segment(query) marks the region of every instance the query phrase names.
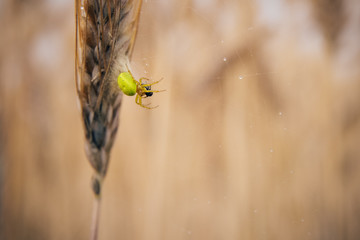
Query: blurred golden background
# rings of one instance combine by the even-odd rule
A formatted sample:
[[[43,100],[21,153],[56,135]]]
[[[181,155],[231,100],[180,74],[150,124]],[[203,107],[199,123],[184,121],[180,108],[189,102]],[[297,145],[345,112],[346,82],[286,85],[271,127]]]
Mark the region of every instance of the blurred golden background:
[[[104,186],[99,239],[169,240],[186,239],[227,240],[238,239],[360,239],[360,2],[356,0],[259,0],[255,1],[237,0],[144,0],[137,39],[132,60],[132,68],[136,77],[146,76],[154,80],[164,78],[157,88],[167,90],[149,99],[152,104],[161,106],[154,110],[141,109],[130,96],[123,98],[118,135],[113,148],[109,169]],[[49,0],[1,0],[0,5],[1,36],[0,41],[0,239],[88,239],[89,235],[93,197],[90,185],[92,170],[85,156],[83,133],[74,82],[75,19],[73,1]]]

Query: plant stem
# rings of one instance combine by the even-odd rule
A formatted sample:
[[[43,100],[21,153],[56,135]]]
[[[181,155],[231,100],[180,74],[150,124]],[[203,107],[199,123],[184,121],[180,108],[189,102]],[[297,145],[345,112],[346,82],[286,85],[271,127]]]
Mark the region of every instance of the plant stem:
[[[100,196],[96,196],[94,201],[93,210],[92,222],[91,229],[91,236],[90,240],[97,240],[98,238],[98,234],[99,222],[100,214],[101,198]]]

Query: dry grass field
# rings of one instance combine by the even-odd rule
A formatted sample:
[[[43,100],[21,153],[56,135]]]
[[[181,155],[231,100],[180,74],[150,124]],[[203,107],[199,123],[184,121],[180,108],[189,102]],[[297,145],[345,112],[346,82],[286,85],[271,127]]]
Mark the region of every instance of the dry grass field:
[[[356,0],[192,0],[144,0],[131,66],[136,77],[148,77],[154,80],[165,79],[155,87],[167,90],[146,100],[159,108],[148,110],[136,105],[133,97],[123,96],[119,127],[104,185],[99,239],[156,240],[249,240],[360,239],[360,2]],[[84,154],[84,136],[74,80],[75,23],[73,0],[1,0],[0,6],[0,239],[8,240],[89,239],[93,197],[89,181],[93,171]]]

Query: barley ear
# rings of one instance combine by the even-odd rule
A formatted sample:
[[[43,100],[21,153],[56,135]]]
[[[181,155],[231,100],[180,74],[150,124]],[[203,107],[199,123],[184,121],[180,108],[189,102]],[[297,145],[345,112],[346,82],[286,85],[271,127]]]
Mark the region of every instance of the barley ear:
[[[85,149],[86,155],[90,163],[94,170],[91,187],[97,199],[100,199],[103,181],[108,168],[111,149],[117,132],[119,121],[119,115],[122,99],[122,94],[117,85],[117,77],[121,72],[126,71],[126,65],[128,65],[135,41],[140,11],[142,1],[128,0],[75,0],[76,30],[75,77],[76,88],[81,108],[82,118],[85,135]]]

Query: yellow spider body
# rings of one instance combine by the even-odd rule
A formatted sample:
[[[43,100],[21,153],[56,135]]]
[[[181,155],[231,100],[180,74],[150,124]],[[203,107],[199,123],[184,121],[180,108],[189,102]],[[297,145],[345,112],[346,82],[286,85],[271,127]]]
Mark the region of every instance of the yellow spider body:
[[[135,80],[135,79],[129,69],[127,70],[129,71],[120,73],[118,77],[118,84],[123,93],[129,96],[132,96],[136,94],[135,101],[140,106],[148,109],[152,109],[157,107],[158,106],[152,107],[148,107],[150,106],[142,104],[142,99],[147,97],[151,97],[152,96],[154,92],[161,92],[165,90],[163,90],[157,91],[159,90],[151,90],[151,86],[161,81],[161,80],[148,84],[142,81],[145,80],[150,80],[146,78],[140,78],[139,81]]]

